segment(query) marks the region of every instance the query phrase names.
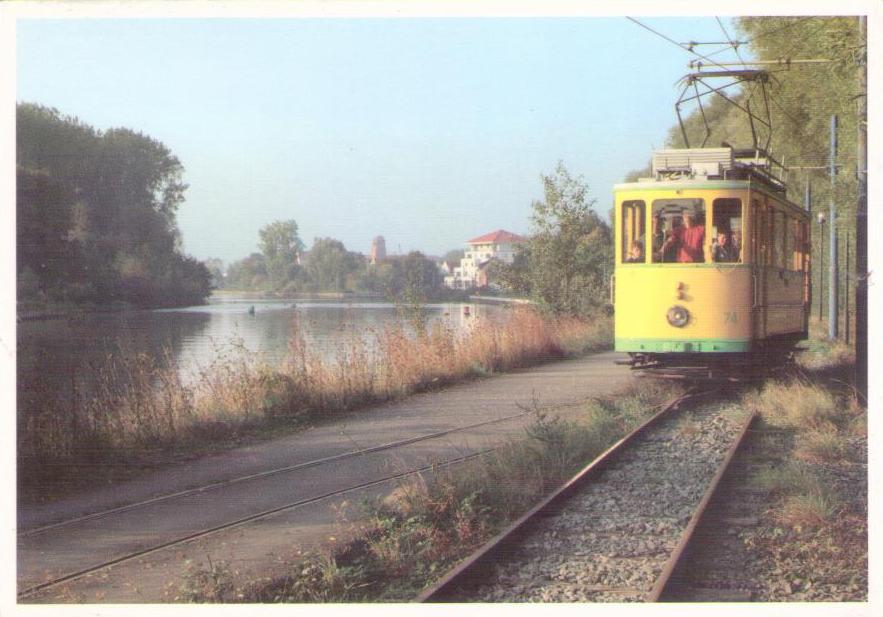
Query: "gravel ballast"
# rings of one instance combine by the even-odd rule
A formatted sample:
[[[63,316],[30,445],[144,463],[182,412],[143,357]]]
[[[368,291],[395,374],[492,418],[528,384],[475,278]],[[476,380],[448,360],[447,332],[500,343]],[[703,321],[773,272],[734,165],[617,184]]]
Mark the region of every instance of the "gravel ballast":
[[[559,511],[537,523],[514,551],[494,565],[490,579],[473,590],[454,594],[451,599],[491,602],[632,602],[644,600],[678,542],[703,494],[746,418],[746,413],[715,405],[701,410],[682,411],[660,422],[623,453],[591,483],[564,504]]]

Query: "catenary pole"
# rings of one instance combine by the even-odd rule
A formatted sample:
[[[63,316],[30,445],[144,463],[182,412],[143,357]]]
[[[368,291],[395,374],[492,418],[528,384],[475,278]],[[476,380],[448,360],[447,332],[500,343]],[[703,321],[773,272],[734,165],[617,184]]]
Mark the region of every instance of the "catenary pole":
[[[835,187],[837,144],[837,132],[838,118],[834,114],[831,118],[830,135],[830,164],[829,168],[830,184],[829,229],[829,285],[828,289],[829,307],[828,313],[829,325],[829,339],[836,339],[838,335],[839,308],[838,303],[839,282],[838,275],[838,253],[837,216],[834,191]]]
[[[867,400],[868,389],[867,302],[867,120],[867,16],[859,16],[859,43],[863,48],[864,53],[860,54],[858,106],[857,165],[857,192],[855,258],[856,281],[855,286],[855,319],[856,387],[859,394]]]
[[[847,346],[850,342],[850,316],[849,312],[850,302],[849,297],[850,269],[850,244],[848,234],[845,238],[845,264],[844,271],[845,275],[844,288],[844,318],[845,322],[844,327],[844,339]]]
[[[812,211],[812,193],[810,175],[807,172],[805,180],[805,184],[804,207],[808,212],[810,219],[810,223],[808,228],[810,235],[812,232],[812,222],[813,218]],[[809,281],[810,289],[810,303],[808,307],[807,323],[811,317],[812,305],[812,300],[815,296],[814,295],[812,276],[810,275]],[[811,258],[811,238],[806,238],[806,242],[809,243]]]
[[[824,292],[824,271],[825,245],[824,212],[820,210],[818,217],[819,228],[820,248],[819,255],[820,259],[819,270],[819,289],[818,293],[819,299],[819,314],[818,318],[820,323],[822,322],[824,310],[823,298]]]

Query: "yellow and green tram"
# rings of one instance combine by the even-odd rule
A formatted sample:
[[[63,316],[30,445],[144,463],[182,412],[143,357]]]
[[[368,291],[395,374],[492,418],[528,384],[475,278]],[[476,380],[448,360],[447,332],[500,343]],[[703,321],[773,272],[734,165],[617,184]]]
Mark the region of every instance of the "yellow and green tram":
[[[628,353],[634,368],[717,370],[783,360],[807,334],[810,296],[810,237],[809,212],[787,200],[784,185],[773,177],[757,151],[741,152],[730,148],[662,150],[654,153],[650,178],[615,186],[615,270],[613,290],[615,313],[615,350]]]

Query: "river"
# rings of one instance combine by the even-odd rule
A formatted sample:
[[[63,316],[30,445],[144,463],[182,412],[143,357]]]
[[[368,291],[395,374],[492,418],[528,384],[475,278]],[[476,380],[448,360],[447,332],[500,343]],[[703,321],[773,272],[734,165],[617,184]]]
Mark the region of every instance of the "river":
[[[20,414],[55,399],[72,396],[74,383],[82,392],[96,372],[106,366],[109,355],[147,354],[161,362],[174,361],[185,383],[202,368],[208,367],[220,355],[239,345],[272,364],[281,361],[287,351],[293,325],[297,324],[309,348],[331,358],[340,344],[354,332],[371,339],[371,332],[403,321],[401,311],[393,304],[384,303],[302,302],[225,298],[212,298],[207,305],[173,309],[88,314],[74,318],[27,321],[18,324],[17,338],[18,390],[18,407]],[[442,322],[455,329],[463,328],[480,316],[498,315],[502,309],[493,305],[430,304],[421,308],[427,324]]]

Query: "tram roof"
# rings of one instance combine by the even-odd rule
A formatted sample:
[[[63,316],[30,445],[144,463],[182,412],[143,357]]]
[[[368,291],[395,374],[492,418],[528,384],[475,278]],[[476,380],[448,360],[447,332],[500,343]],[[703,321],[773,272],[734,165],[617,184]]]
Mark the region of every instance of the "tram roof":
[[[614,190],[618,191],[625,190],[660,190],[684,188],[693,189],[748,189],[752,188],[765,189],[769,191],[769,187],[759,182],[753,182],[749,180],[711,180],[704,178],[668,180],[656,180],[648,178],[629,183],[619,183],[614,185]]]
[[[635,182],[614,184],[614,192],[629,191],[660,191],[684,189],[689,190],[753,190],[763,192],[788,205],[793,209],[803,213],[807,213],[806,209],[788,200],[784,190],[777,190],[768,183],[756,178],[729,180],[722,180],[702,178],[669,180],[656,180],[649,178]]]

